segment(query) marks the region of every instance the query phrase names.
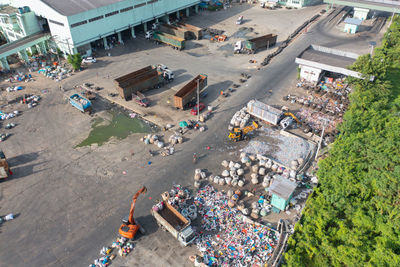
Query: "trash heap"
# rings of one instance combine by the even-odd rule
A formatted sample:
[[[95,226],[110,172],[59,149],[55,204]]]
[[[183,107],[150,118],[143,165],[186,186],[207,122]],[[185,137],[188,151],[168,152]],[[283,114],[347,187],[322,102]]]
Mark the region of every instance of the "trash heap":
[[[296,103],[304,107],[295,115],[301,121],[305,133],[312,131],[317,134],[321,132],[325,122],[325,133],[332,134],[336,133],[336,126],[342,122],[343,114],[347,110],[349,103],[348,95],[350,94],[351,90],[345,82],[343,78],[335,79],[326,77],[327,78],[316,85],[312,85],[304,81],[299,82],[296,86],[302,88],[306,91],[307,95],[303,96],[288,95],[284,97],[284,100],[292,103]]]
[[[8,92],[13,92],[18,91],[23,89],[23,87],[21,86],[10,86],[12,87],[7,87],[6,90]]]
[[[100,255],[101,257],[94,260],[94,263],[89,265],[89,267],[102,267],[109,266],[115,258],[116,254],[112,253],[116,250],[117,250],[119,255],[122,257],[126,256],[133,250],[134,246],[133,242],[127,240],[126,238],[122,237],[118,237],[115,242],[113,242],[111,247],[106,246],[101,249],[100,251]]]
[[[22,72],[18,72],[18,73],[14,75],[7,79],[6,78],[6,82],[11,82],[9,83],[18,82],[27,82],[34,81],[31,74],[25,74]]]
[[[201,218],[201,227],[205,232],[213,231],[219,233],[213,236],[202,231],[196,241],[197,246],[203,257],[203,263],[209,266],[253,266],[266,264],[278,242],[279,234],[274,230],[250,220],[236,209],[229,207],[229,199],[227,195],[215,189],[212,186],[208,185],[199,190],[194,200]]]
[[[14,111],[10,113],[5,113],[1,111],[0,112],[0,119],[3,120],[7,120],[15,117],[19,115],[21,113],[17,110]]]
[[[67,77],[71,76],[72,69],[66,68],[60,66],[54,67],[50,66],[46,66],[46,67],[39,69],[38,73],[40,73],[49,78],[58,82],[66,78]]]

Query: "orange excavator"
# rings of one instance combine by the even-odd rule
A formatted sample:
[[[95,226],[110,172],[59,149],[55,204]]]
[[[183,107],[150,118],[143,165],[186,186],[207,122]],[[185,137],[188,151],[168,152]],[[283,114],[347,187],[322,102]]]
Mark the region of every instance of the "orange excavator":
[[[136,236],[137,231],[141,229],[141,226],[134,221],[133,216],[135,208],[135,205],[136,201],[140,194],[142,194],[146,193],[147,189],[144,185],[133,197],[131,206],[128,220],[123,220],[123,224],[120,226],[119,230],[119,234],[124,237],[128,239],[132,239]]]

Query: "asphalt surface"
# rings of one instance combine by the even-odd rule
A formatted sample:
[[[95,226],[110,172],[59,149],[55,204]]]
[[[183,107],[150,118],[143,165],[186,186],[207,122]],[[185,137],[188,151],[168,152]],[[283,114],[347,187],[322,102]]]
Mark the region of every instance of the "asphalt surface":
[[[121,146],[115,147],[104,145],[94,152],[87,147],[72,153],[70,161],[63,153],[63,149],[71,149],[73,142],[68,139],[46,143],[46,139],[50,140],[55,133],[46,133],[43,137],[43,151],[51,151],[43,162],[37,163],[46,166],[46,160],[55,162],[55,168],[39,181],[27,181],[25,185],[20,184],[21,193],[35,187],[38,197],[32,197],[30,204],[24,207],[18,207],[21,211],[29,209],[31,213],[40,209],[50,209],[54,207],[52,202],[58,202],[57,209],[53,210],[54,217],[42,220],[30,221],[27,217],[24,225],[31,231],[24,231],[17,227],[17,217],[14,226],[12,221],[7,223],[7,233],[0,233],[0,266],[86,266],[99,256],[99,252],[102,246],[111,244],[117,235],[120,220],[129,210],[131,197],[143,184],[147,186],[149,194],[137,201],[135,216],[145,228],[147,235],[138,238],[136,250],[125,259],[118,259],[115,266],[190,266],[186,257],[193,247],[184,251],[168,233],[160,232],[149,211],[154,202],[163,191],[170,189],[173,183],[190,186],[195,168],[210,169],[211,164],[217,165],[229,154],[234,153],[241,144],[232,145],[227,139],[227,129],[230,119],[234,113],[251,99],[255,98],[274,105],[285,94],[297,76],[297,66],[294,61],[296,56],[311,44],[323,45],[340,49],[346,47],[368,46],[368,41],[374,40],[367,34],[350,37],[339,37],[329,33],[335,20],[329,24],[325,16],[291,43],[283,52],[272,60],[269,65],[258,71],[251,71],[252,78],[233,95],[220,102],[212,118],[207,124],[208,130],[201,134],[188,135],[190,141],[183,144],[174,156],[163,158],[151,158],[143,156],[132,161],[117,161],[115,155],[120,155],[123,147],[134,146],[139,150],[144,148],[135,144],[138,134],[121,142]],[[68,121],[63,121],[61,114],[67,111],[54,104],[59,104],[63,101],[55,95],[44,99],[43,104],[37,108],[50,108],[54,113],[52,117],[42,118],[34,113],[26,114],[32,121],[26,128],[25,138],[29,139],[37,127],[60,128],[62,124],[71,125],[71,132],[75,137],[80,135],[81,130],[88,130],[90,118],[75,125]],[[101,161],[96,172],[88,171],[93,157]],[[51,192],[53,197],[41,202],[41,191]],[[29,149],[21,143],[13,143],[15,148],[28,153]],[[65,175],[67,179],[62,187],[53,181]],[[81,203],[81,207],[75,210],[72,214],[68,213],[69,206]],[[106,173],[110,170],[115,173],[126,171],[127,175],[111,176]],[[196,165],[192,164],[192,153],[196,153],[200,156]],[[88,206],[87,196],[94,203],[100,203],[95,207]],[[80,114],[69,112],[70,120],[77,118]],[[152,161],[152,165],[146,165],[144,161]],[[65,191],[69,197],[60,199],[61,195],[65,196]],[[97,209],[95,214],[92,209]],[[70,188],[76,188],[73,192]]]

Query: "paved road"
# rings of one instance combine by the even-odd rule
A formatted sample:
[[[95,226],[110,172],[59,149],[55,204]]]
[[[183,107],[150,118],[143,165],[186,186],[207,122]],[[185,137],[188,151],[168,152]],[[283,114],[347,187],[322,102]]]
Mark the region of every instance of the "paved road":
[[[19,186],[21,194],[26,190],[35,190],[28,206],[14,207],[22,212],[51,210],[54,218],[36,218],[31,221],[26,216],[24,225],[31,231],[20,231],[17,220],[6,225],[7,232],[0,234],[0,266],[85,266],[99,256],[99,251],[103,245],[110,244],[116,236],[121,219],[129,209],[131,195],[144,183],[148,188],[150,193],[138,201],[135,216],[144,224],[148,234],[140,238],[134,253],[125,259],[118,259],[115,266],[179,266],[188,265],[187,257],[192,249],[182,249],[169,235],[158,230],[148,211],[154,202],[147,197],[157,199],[162,192],[170,188],[173,183],[191,186],[194,168],[207,168],[212,171],[227,154],[235,152],[242,144],[229,144],[227,138],[227,127],[232,115],[250,99],[255,97],[274,105],[285,94],[296,77],[297,67],[294,62],[295,57],[311,43],[324,45],[329,43],[331,47],[343,48],[349,45],[365,45],[369,39],[368,35],[351,38],[339,38],[329,35],[329,31],[333,24],[327,24],[325,19],[296,40],[266,67],[254,73],[248,84],[241,87],[235,95],[221,102],[208,125],[208,130],[203,134],[192,134],[188,136],[190,142],[184,143],[173,157],[151,159],[144,156],[130,160],[121,160],[124,156],[124,148],[132,147],[137,151],[143,150],[143,145],[137,144],[138,134],[123,140],[117,146],[105,145],[94,150],[87,148],[73,150],[71,139],[53,139],[57,132],[49,132],[41,136],[43,150],[37,153],[47,153],[39,162],[33,161],[25,168],[32,168],[32,164],[41,165],[47,176],[39,178],[21,177],[15,181]],[[44,119],[34,112],[24,114],[29,120],[28,125],[21,125],[25,131],[23,136],[26,140],[39,138],[36,133],[37,128],[62,129],[62,123],[71,126],[69,135],[75,138],[88,130],[90,117],[76,125],[72,121],[80,115],[74,112],[62,102],[58,95],[51,95],[43,100],[38,109],[49,109],[53,113]],[[13,143],[13,147],[27,154],[31,152],[22,141]],[[196,166],[191,163],[194,151],[202,156]],[[3,198],[7,197],[6,182],[1,191]],[[42,197],[43,192],[47,192],[52,197]],[[96,169],[89,168],[92,161],[96,165]],[[65,177],[64,184],[55,182]],[[68,212],[69,207],[74,207],[74,213]],[[150,165],[144,164],[149,160],[155,161]],[[120,175],[124,169],[128,175]],[[70,120],[65,121],[66,112]],[[212,150],[206,150],[205,146],[210,146]],[[45,141],[47,140],[54,140],[54,144]],[[51,166],[51,170],[46,170],[46,166]],[[34,158],[39,155],[30,155]]]

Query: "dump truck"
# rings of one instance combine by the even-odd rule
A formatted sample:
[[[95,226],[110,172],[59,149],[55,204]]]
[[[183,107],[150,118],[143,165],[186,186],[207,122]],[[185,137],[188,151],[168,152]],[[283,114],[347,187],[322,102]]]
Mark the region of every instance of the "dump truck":
[[[181,244],[185,246],[189,245],[194,242],[196,236],[194,231],[191,226],[191,222],[186,218],[168,202],[169,196],[169,192],[162,193],[162,205],[157,205],[152,208],[150,212],[155,219],[160,228],[171,233],[172,236],[178,240]]]
[[[188,103],[196,96],[197,90],[197,81],[199,81],[199,91],[200,91],[207,86],[207,75],[203,74],[201,74],[197,76],[178,91],[174,96],[174,104],[175,108],[184,109],[186,108]]]
[[[0,149],[0,179],[4,179],[8,178],[9,174],[11,174],[7,160],[5,154]]]
[[[161,24],[160,27],[160,31],[165,33],[170,34],[183,39],[188,40],[190,37],[190,32],[183,28],[167,24]]]
[[[189,32],[189,36],[191,39],[195,39],[200,40],[202,37],[202,29],[198,27],[188,24],[182,23],[178,23],[178,25],[179,27],[184,29],[188,31]]]
[[[171,81],[174,79],[174,73],[164,65],[160,64],[158,65],[145,67],[139,70],[122,76],[114,80],[119,95],[127,101],[136,96],[136,92],[144,92],[151,89],[158,88]]]
[[[262,36],[242,41],[237,41],[234,47],[234,53],[248,53],[248,54],[252,53],[254,54],[258,49],[263,48],[268,48],[273,46],[276,44],[277,36],[276,34],[268,34],[263,36]]]
[[[74,94],[70,96],[69,99],[70,104],[82,112],[91,112],[92,106],[91,101],[79,94]]]
[[[280,125],[284,131],[288,127],[295,122],[299,123],[299,121],[295,115],[290,112],[284,112],[257,100],[250,100],[247,105],[247,112],[252,116],[268,123],[275,126]]]
[[[159,42],[164,43],[171,46],[175,49],[181,50],[184,49],[185,45],[185,40],[182,38],[177,37],[173,35],[161,32],[154,32],[153,34],[153,38],[156,42],[161,43]]]

